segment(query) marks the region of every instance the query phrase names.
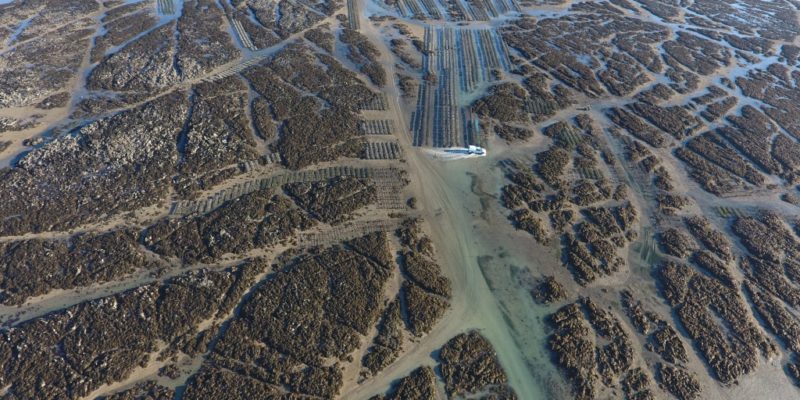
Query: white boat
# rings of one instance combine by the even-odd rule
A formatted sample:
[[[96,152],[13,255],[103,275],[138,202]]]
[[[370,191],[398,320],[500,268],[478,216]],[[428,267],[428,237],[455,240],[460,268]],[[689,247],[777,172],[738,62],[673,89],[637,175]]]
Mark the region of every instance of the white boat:
[[[479,155],[480,156],[485,156],[487,151],[483,148],[479,146],[470,145],[469,144],[468,149],[469,154]]]
[[[467,147],[454,147],[443,149],[445,153],[462,155],[475,156],[486,156],[486,150],[479,146],[470,145]]]
[[[434,148],[429,148],[425,150],[436,159],[447,160],[454,160],[478,157],[483,157],[487,155],[487,151],[483,147],[470,145],[466,147]]]

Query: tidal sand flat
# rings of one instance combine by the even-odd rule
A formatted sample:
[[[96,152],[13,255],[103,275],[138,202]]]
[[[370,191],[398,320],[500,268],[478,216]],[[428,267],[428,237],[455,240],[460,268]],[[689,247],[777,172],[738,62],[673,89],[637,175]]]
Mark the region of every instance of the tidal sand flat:
[[[800,8],[793,1],[651,0],[363,0],[299,2],[180,0],[0,0],[0,397],[18,399],[244,399],[255,398],[374,399],[707,399],[796,398],[800,393],[800,190],[799,60]]]

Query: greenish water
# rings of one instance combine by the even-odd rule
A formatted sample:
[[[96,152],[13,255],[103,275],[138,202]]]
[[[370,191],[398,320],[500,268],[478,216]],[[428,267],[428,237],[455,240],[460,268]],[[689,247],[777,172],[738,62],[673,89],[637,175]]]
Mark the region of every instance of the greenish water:
[[[455,288],[463,293],[456,293],[455,302],[465,301],[471,314],[466,325],[479,329],[492,343],[513,387],[521,399],[549,399],[569,397],[565,382],[550,360],[550,353],[547,349],[545,317],[555,309],[539,306],[533,302],[526,280],[541,275],[538,266],[547,261],[553,262],[558,256],[556,249],[536,246],[532,239],[514,229],[504,216],[496,196],[503,182],[501,171],[490,158],[437,163],[447,195],[453,199],[447,212],[439,212],[439,218],[450,218],[454,228],[451,234],[453,240],[438,246],[456,246],[461,251],[463,282],[456,281]]]

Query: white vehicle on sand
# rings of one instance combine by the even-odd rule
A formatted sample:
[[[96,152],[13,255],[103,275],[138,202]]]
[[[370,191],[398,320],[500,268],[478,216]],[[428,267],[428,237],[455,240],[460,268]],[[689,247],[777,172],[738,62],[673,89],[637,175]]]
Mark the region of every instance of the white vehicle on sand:
[[[478,146],[470,145],[466,147],[455,147],[434,149],[430,149],[430,152],[435,158],[447,160],[452,160],[477,157],[483,157],[487,155],[487,152],[485,148]]]

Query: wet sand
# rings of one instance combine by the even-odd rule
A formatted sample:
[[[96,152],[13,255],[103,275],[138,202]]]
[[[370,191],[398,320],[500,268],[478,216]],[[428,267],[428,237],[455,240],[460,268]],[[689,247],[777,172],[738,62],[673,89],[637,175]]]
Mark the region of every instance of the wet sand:
[[[454,335],[472,329],[478,329],[493,345],[514,389],[520,399],[539,399],[563,397],[565,388],[549,358],[546,348],[543,318],[546,310],[534,304],[528,291],[519,284],[511,266],[536,271],[536,263],[554,259],[552,251],[533,245],[529,237],[515,231],[502,214],[496,200],[486,198],[487,193],[497,193],[502,183],[502,171],[495,167],[498,160],[508,156],[501,150],[486,156],[455,160],[435,159],[427,149],[412,146],[410,133],[401,132],[397,136],[406,156],[410,183],[407,191],[417,197],[420,215],[426,220],[443,272],[452,280],[453,296],[450,310],[428,335],[406,348],[400,358],[376,376],[367,380],[357,387],[343,390],[343,398],[362,399],[385,391],[394,380],[401,378],[420,365],[433,365],[435,352]],[[369,22],[367,13],[362,13],[361,30],[381,51],[381,62],[391,78],[395,75],[395,63],[378,27]],[[401,107],[399,90],[393,80],[384,90],[389,100],[390,116],[398,127],[407,127],[407,108]],[[483,188],[474,193],[473,179]]]
[[[570,298],[586,294],[605,306],[618,300],[616,289],[632,285],[648,306],[666,315],[671,311],[658,296],[647,264],[634,261],[639,254],[633,249],[652,245],[647,234],[632,245],[629,270],[613,276],[591,289],[579,289],[561,264],[559,246],[539,246],[528,234],[513,229],[496,197],[505,181],[497,161],[509,158],[528,158],[543,147],[544,139],[539,134],[523,145],[510,147],[496,140],[489,142],[488,156],[446,160],[432,156],[429,150],[412,146],[407,131],[397,135],[405,154],[411,183],[406,191],[417,198],[419,213],[425,220],[444,272],[452,280],[453,296],[450,309],[429,334],[406,345],[398,360],[374,377],[354,387],[356,369],[348,370],[348,385],[343,389],[342,398],[361,399],[383,392],[395,381],[421,365],[435,365],[437,350],[453,336],[471,329],[478,329],[493,345],[513,387],[520,399],[546,399],[571,397],[561,374],[552,363],[546,344],[547,329],[543,318],[556,309],[534,304],[529,292],[530,278],[553,273],[570,288]],[[737,387],[723,388],[703,376],[703,398],[792,398],[796,393],[783,372],[781,360],[771,360],[754,373],[741,379]],[[27,319],[82,301],[114,293],[156,280],[144,272],[123,282],[111,282],[86,289],[56,291],[30,300],[20,316]],[[386,37],[367,18],[371,13],[386,14],[386,10],[375,3],[361,0],[361,29],[381,51],[381,61],[392,83],[384,90],[390,102],[390,112],[365,112],[389,115],[398,127],[408,127],[407,117],[413,107],[401,104],[399,91],[394,83],[395,61],[386,45]],[[590,114],[598,121],[607,122],[601,109],[626,104],[630,99],[604,98],[591,100],[583,98],[574,106],[562,110],[535,128],[575,115],[580,107],[591,107]],[[700,207],[707,208],[721,200],[707,195],[676,171],[670,171],[677,180],[677,193],[692,192]],[[152,362],[145,368],[136,370],[129,380],[98,389],[94,394],[107,393],[145,378],[153,378],[161,363]],[[0,165],[9,163],[23,148],[20,143],[38,129],[16,133],[13,146],[0,157]],[[568,13],[566,6],[552,6],[525,13],[539,17],[559,16]],[[642,231],[653,232],[645,217],[652,212],[640,193],[634,193],[637,209],[643,210]],[[292,40],[286,40],[275,46],[255,52],[245,51],[244,59],[270,56]],[[741,76],[754,67],[763,67],[775,59],[766,59],[761,63],[745,68],[733,67],[723,70],[724,75]],[[45,127],[67,116],[67,108],[46,113]],[[695,352],[691,352],[689,366],[695,370],[705,368]],[[469,22],[471,27],[488,27],[500,25],[505,19],[497,19],[487,23]],[[686,103],[695,92],[674,98],[672,102]],[[408,28],[421,38],[421,25],[409,24]],[[215,70],[220,73],[244,60],[237,60]],[[155,216],[165,216],[165,207],[154,207]],[[0,316],[13,313],[10,308],[0,307]],[[347,64],[347,59],[341,49],[336,58]],[[605,296],[601,291],[603,286],[615,289]],[[663,82],[663,75],[653,75],[653,82]],[[80,75],[84,80],[88,66],[85,62]],[[332,16],[314,25],[333,22]],[[199,78],[181,84],[187,86],[197,82]],[[355,354],[358,361],[366,345]],[[214,190],[239,181],[234,179]],[[635,180],[627,177],[632,186],[636,190]],[[430,25],[447,25],[432,20]],[[466,103],[472,101],[471,97],[460,99]],[[737,105],[759,104],[753,101]],[[722,201],[728,205],[737,199]],[[0,0],[3,5],[13,0]]]
[[[352,389],[345,388],[343,398],[366,398],[386,390],[394,380],[401,378],[420,365],[432,365],[434,353],[450,338],[469,329],[478,329],[493,345],[514,389],[521,399],[538,399],[562,397],[564,387],[549,359],[542,320],[545,310],[534,304],[527,290],[518,283],[511,267],[536,269],[536,262],[544,260],[546,249],[531,246],[532,240],[514,230],[499,211],[497,202],[486,198],[484,193],[474,194],[473,178],[477,180],[486,193],[497,193],[502,181],[502,173],[495,165],[501,154],[497,153],[484,157],[445,161],[433,158],[427,150],[411,146],[410,135],[400,134],[398,138],[405,153],[411,182],[408,191],[417,197],[420,213],[430,226],[429,233],[437,247],[437,256],[445,274],[452,280],[453,296],[450,310],[430,333],[411,346],[387,369]],[[389,76],[394,76],[394,65],[384,42],[380,39],[376,28],[366,20],[361,24],[363,33],[371,38],[382,51],[382,62]],[[385,89],[396,126],[408,126],[399,101],[399,90],[394,84]]]
[[[500,211],[496,199],[487,197],[487,193],[497,193],[502,182],[502,172],[496,165],[496,157],[440,163],[445,192],[449,199],[458,199],[448,204],[450,210],[438,218],[449,218],[454,230],[461,236],[454,250],[460,252],[462,273],[466,276],[466,285],[462,288],[461,298],[455,297],[454,303],[465,302],[454,306],[471,308],[479,305],[472,316],[472,325],[481,331],[492,343],[509,377],[510,383],[520,397],[527,399],[552,398],[558,393],[559,385],[552,385],[560,380],[552,364],[546,346],[546,337],[543,319],[548,310],[534,303],[527,288],[520,281],[520,275],[526,273],[538,275],[539,265],[556,262],[557,250],[536,245],[525,233],[515,231]],[[455,247],[446,231],[439,234],[439,247]],[[435,225],[444,225],[434,217]]]
[[[530,245],[530,240],[513,230],[493,203],[484,214],[482,208],[488,203],[472,192],[473,184],[468,172],[481,179],[484,172],[496,175],[500,171],[492,166],[496,161],[490,157],[445,162],[436,160],[420,149],[406,148],[410,166],[412,191],[419,195],[420,212],[428,223],[430,234],[437,247],[437,255],[445,273],[453,282],[452,307],[431,333],[414,344],[392,365],[351,392],[345,391],[344,398],[365,398],[383,391],[394,380],[400,378],[421,364],[433,365],[432,354],[455,334],[477,328],[493,345],[514,389],[521,399],[540,399],[553,397],[552,389],[558,390],[557,377],[546,350],[542,320],[545,310],[534,304],[527,290],[520,285],[511,267],[534,268],[540,257],[539,251],[552,251]],[[496,185],[499,180],[496,176],[488,176]],[[489,217],[486,221],[480,218],[482,214]]]

